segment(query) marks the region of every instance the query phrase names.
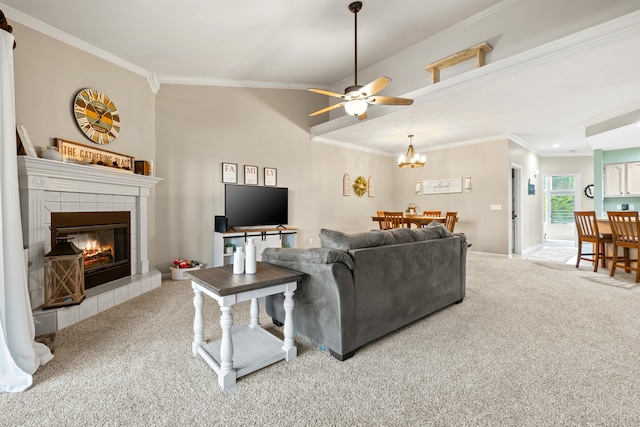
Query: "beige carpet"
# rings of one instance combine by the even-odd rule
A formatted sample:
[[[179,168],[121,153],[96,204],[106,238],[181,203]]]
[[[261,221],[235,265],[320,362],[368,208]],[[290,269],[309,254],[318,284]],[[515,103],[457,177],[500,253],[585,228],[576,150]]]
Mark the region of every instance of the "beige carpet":
[[[353,358],[340,363],[301,336],[295,336],[300,356],[292,362],[281,362],[239,379],[235,393],[223,394],[217,386],[215,374],[202,360],[191,356],[193,306],[189,282],[164,281],[159,288],[57,333],[55,359],[37,371],[32,388],[22,393],[0,395],[0,426],[115,426],[284,425],[377,426],[569,425],[640,426],[640,288],[623,272],[618,280],[590,270],[588,263],[578,270],[569,265],[469,254],[467,295],[464,301],[432,315],[359,350]],[[218,309],[212,300],[205,299],[207,336],[216,336]],[[248,303],[241,303],[233,310],[236,321],[248,321]],[[276,333],[280,333],[264,315],[260,321]]]

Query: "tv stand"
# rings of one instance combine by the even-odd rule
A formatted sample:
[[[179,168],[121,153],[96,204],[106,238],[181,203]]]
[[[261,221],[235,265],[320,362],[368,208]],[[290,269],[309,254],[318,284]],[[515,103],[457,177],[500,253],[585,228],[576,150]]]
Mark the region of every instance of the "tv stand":
[[[286,228],[283,224],[273,228],[248,228],[244,229],[240,228],[222,233],[218,232],[214,232],[214,254],[213,267],[217,267],[225,265],[229,265],[233,263],[233,252],[235,251],[235,247],[245,247],[248,239],[252,239],[256,248],[257,261],[261,261],[261,254],[264,249],[270,247],[296,247],[297,228]],[[228,253],[225,250],[226,244],[230,244],[234,247],[234,251]]]

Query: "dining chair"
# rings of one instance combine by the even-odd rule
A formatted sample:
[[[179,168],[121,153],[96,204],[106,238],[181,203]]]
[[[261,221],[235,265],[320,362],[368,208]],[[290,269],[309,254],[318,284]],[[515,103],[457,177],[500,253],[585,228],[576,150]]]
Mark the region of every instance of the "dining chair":
[[[384,215],[385,229],[390,230],[388,229],[399,228],[404,227],[404,212],[401,211],[399,212],[384,211]]]
[[[383,230],[385,229],[384,212],[385,211],[377,211],[377,217],[381,218],[383,218],[378,220],[379,226],[381,230]]]
[[[581,260],[585,260],[593,263],[593,271],[597,272],[599,261],[606,269],[606,259],[612,260],[612,256],[606,257],[606,244],[613,244],[613,238],[611,234],[604,234],[599,232],[595,211],[574,211],[574,218],[577,230],[578,238],[578,250],[576,268],[578,268]],[[582,253],[583,243],[592,243],[594,252],[590,253]]]
[[[457,212],[446,212],[445,217],[444,225],[449,231],[453,233],[457,219]]]
[[[638,231],[639,217],[637,211],[627,211],[623,212],[607,212],[608,217],[613,236],[613,242],[614,250],[610,276],[614,276],[616,267],[623,267],[626,272],[636,270],[635,283],[640,282],[640,269],[638,263],[638,256],[634,259],[630,259],[630,249],[636,249],[640,254],[640,240]],[[618,248],[623,248],[624,263],[618,264]],[[630,265],[633,262],[635,266]]]
[[[435,217],[433,218],[441,217],[441,211],[423,211],[423,217]],[[428,226],[429,225],[425,222],[421,222],[419,226],[417,227],[422,228],[424,228]]]

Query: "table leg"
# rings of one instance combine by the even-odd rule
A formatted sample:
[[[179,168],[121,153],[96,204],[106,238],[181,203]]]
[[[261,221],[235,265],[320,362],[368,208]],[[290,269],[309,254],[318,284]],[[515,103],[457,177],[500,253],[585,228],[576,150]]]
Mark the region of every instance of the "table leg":
[[[283,349],[286,354],[285,359],[288,361],[295,359],[297,355],[297,349],[294,344],[293,333],[293,325],[292,314],[294,306],[293,295],[295,291],[284,291],[284,308],[285,312],[284,331]]]
[[[194,356],[198,355],[197,354],[197,349],[200,345],[205,343],[204,336],[203,308],[203,297],[202,292],[198,289],[196,284],[192,281],[192,286],[194,294],[194,299],[193,303],[195,310],[194,321],[193,325],[194,335],[194,339],[192,345],[192,351]]]
[[[257,298],[253,298],[252,300],[251,298],[250,314],[251,318],[250,323],[250,327],[253,329],[258,326],[259,326],[259,305],[258,300]]]
[[[218,383],[223,390],[227,390],[236,384],[236,373],[233,367],[233,352],[232,329],[233,321],[231,312],[232,308],[231,306],[224,306],[220,305],[221,313],[220,323],[222,331],[222,337],[220,347],[220,357],[221,361],[220,366],[220,372],[218,376]]]

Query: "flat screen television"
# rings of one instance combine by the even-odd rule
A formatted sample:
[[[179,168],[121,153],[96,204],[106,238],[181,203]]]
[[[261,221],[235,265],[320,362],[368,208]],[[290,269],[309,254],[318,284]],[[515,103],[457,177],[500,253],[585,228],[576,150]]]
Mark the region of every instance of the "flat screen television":
[[[288,188],[276,187],[225,184],[225,213],[228,228],[244,226],[264,226],[268,225],[281,226],[285,226],[288,222]]]

